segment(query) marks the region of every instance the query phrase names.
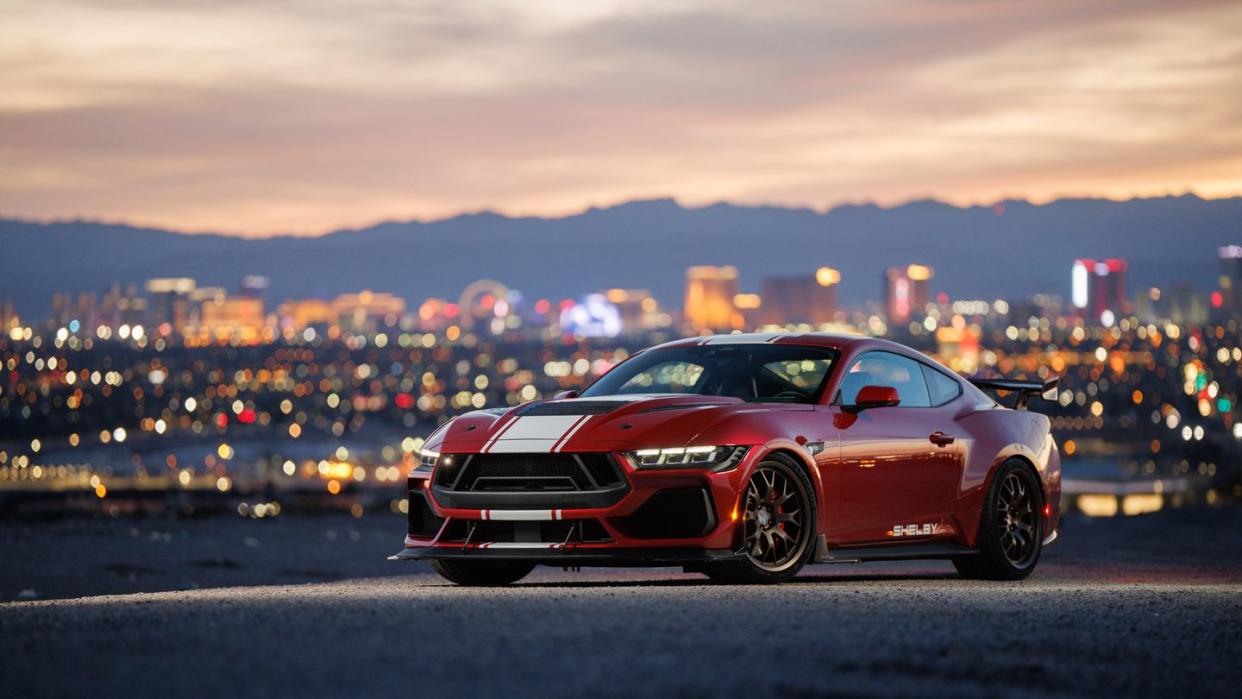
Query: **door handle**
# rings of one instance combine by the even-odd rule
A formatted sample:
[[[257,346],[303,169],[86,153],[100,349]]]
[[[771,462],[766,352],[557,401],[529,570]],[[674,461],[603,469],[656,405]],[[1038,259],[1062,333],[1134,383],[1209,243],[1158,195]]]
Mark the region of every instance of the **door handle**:
[[[939,431],[932,433],[929,437],[929,441],[938,446],[942,447],[954,443],[956,437]]]

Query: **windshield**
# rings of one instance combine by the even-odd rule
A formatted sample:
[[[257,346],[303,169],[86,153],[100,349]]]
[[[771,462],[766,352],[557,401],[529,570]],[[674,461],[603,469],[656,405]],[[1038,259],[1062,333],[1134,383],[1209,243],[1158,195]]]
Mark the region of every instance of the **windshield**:
[[[753,402],[786,402],[813,403],[819,399],[836,356],[835,351],[824,348],[759,344],[737,344],[668,348],[644,352],[619,365],[582,392],[583,397],[635,394],[679,394],[729,396]]]

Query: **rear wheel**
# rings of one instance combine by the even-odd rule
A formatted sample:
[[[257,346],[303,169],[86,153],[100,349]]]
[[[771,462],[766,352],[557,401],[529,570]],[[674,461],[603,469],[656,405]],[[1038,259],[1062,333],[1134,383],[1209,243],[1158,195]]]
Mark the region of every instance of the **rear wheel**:
[[[1042,551],[1043,521],[1043,505],[1042,490],[1036,476],[1026,464],[1016,461],[1011,461],[1001,466],[994,479],[985,502],[978,539],[978,554],[954,559],[954,565],[963,577],[975,579],[1014,580],[1025,578],[1033,571]]]
[[[804,471],[785,457],[775,455],[759,463],[747,484],[742,505],[741,536],[742,544],[739,552],[745,555],[745,559],[711,565],[705,571],[710,578],[718,582],[744,584],[781,582],[794,577],[812,555],[816,521],[816,511],[811,482]]]
[[[534,568],[534,564],[520,562],[498,561],[464,561],[439,559],[430,561],[433,569],[444,578],[456,584],[464,586],[501,586],[513,583],[528,575]]]

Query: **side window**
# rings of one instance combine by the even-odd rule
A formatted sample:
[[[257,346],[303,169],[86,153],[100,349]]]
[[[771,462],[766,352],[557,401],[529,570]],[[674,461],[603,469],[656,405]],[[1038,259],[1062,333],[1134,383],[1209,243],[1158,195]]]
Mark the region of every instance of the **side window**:
[[[930,397],[931,405],[936,406],[944,405],[961,395],[962,391],[960,383],[941,372],[926,365],[921,366],[925,377]]]
[[[931,403],[927,386],[922,370],[920,362],[889,352],[876,351],[863,354],[852,364],[843,379],[840,387],[841,402],[846,405],[853,404],[859,391],[866,386],[889,386],[897,389],[901,407],[929,407]]]

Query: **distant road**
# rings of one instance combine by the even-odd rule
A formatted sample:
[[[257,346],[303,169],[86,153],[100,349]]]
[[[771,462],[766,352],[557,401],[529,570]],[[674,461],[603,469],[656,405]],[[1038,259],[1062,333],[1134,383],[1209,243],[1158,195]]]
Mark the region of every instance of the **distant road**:
[[[0,604],[0,686],[6,696],[91,695],[187,695],[600,696],[1134,696],[1229,696],[1242,686],[1242,667],[1234,656],[1242,644],[1242,516],[1231,510],[1097,522],[1073,521],[1030,580],[1016,585],[962,581],[943,563],[813,566],[796,583],[775,587],[713,586],[699,576],[663,571],[539,571],[524,584],[497,591],[444,586],[419,563],[375,571],[411,574],[313,583],[192,590]],[[288,530],[342,527],[341,520],[289,519]],[[244,559],[217,566],[244,579],[252,566]],[[8,566],[15,540],[0,539]],[[351,547],[368,548],[371,537],[362,534]]]

